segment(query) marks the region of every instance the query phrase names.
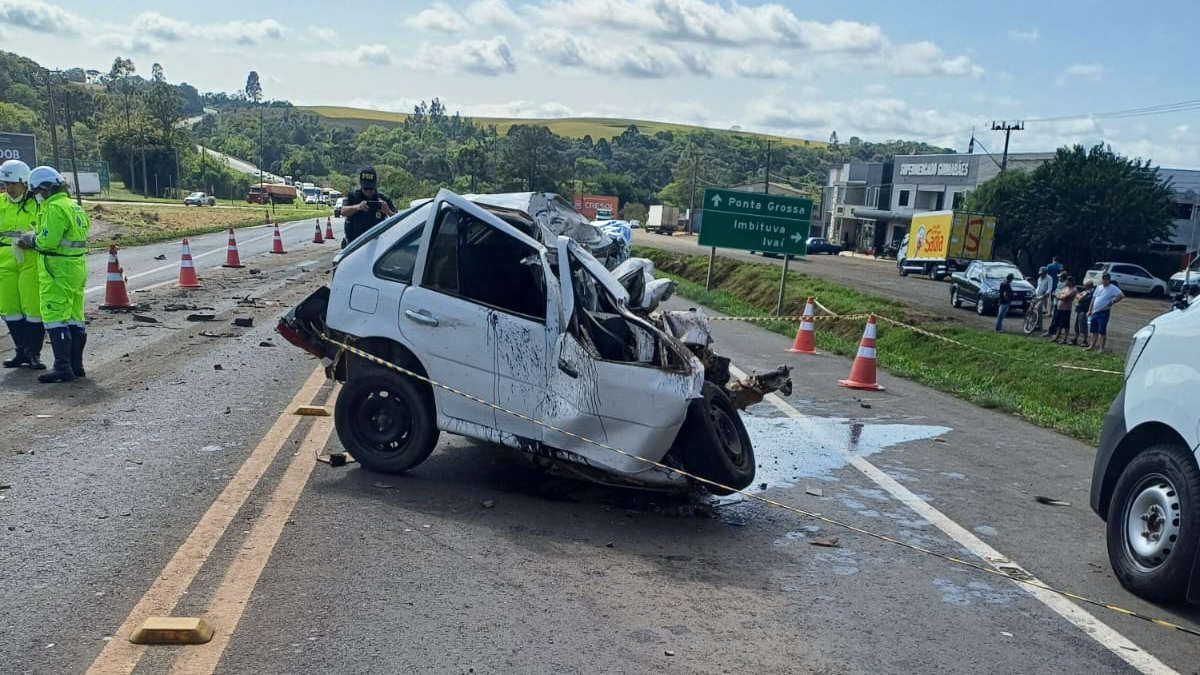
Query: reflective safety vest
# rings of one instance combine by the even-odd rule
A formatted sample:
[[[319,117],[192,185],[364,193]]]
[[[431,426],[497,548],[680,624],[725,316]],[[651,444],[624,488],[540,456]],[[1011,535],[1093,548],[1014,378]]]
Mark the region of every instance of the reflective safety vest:
[[[87,251],[86,242],[91,222],[82,208],[73,202],[66,193],[59,193],[51,196],[43,202],[40,208],[35,244],[37,250],[44,255],[54,257],[76,257],[85,255]]]
[[[0,195],[0,247],[14,245],[21,235],[34,232],[38,218],[38,205],[31,195],[27,199],[14,202],[5,195]]]

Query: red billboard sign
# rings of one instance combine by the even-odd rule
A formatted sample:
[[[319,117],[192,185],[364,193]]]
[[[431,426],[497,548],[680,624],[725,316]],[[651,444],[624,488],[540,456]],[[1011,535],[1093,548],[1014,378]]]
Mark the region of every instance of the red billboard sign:
[[[574,209],[589,219],[597,220],[597,209],[608,209],[609,213],[609,218],[618,218],[618,207],[619,201],[618,197],[608,196],[584,195],[574,195]]]

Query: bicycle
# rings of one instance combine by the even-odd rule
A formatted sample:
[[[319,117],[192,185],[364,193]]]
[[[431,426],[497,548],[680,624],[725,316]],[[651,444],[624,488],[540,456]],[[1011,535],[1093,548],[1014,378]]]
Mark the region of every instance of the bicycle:
[[[1048,297],[1047,293],[1036,297],[1031,304],[1025,315],[1022,329],[1024,334],[1028,335],[1040,330],[1043,323],[1043,319],[1046,312],[1046,301]]]

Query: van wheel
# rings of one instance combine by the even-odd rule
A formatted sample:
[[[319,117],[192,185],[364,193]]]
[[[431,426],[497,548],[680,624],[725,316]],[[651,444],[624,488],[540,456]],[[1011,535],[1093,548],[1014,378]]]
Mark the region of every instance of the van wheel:
[[[899,274],[902,278],[908,276],[908,271],[906,268],[902,266],[898,266]]]
[[[400,473],[417,466],[431,454],[439,437],[432,401],[409,377],[378,368],[367,368],[353,375],[342,388],[335,405],[334,416],[338,436],[347,452],[368,470],[385,473]]]
[[[1153,601],[1181,601],[1186,592],[1200,534],[1200,520],[1195,512],[1200,503],[1200,473],[1190,453],[1178,446],[1163,444],[1152,446],[1133,459],[1122,473],[1116,484],[1107,517],[1107,546],[1111,566],[1120,583],[1133,593]]]
[[[756,469],[752,443],[737,410],[721,388],[709,382],[704,382],[702,397],[692,401],[688,409],[687,416],[677,438],[677,444],[684,467],[688,472],[731,488],[725,489],[704,483],[707,490],[718,495],[732,494],[733,489],[743,489],[752,483]]]

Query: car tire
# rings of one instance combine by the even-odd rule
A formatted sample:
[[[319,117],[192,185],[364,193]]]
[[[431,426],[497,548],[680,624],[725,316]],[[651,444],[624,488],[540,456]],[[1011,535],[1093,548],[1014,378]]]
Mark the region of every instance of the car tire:
[[[950,293],[950,297],[951,303],[953,308],[961,308],[961,299],[959,295],[958,291],[956,287],[952,287]]]
[[[975,307],[977,314],[981,316],[985,316],[989,313],[989,309],[985,300],[981,295],[976,302]]]
[[[1149,295],[1153,298],[1162,298],[1166,295],[1166,291],[1164,287],[1159,285],[1155,285],[1151,290]]]
[[[696,476],[719,483],[732,489],[703,484],[709,492],[719,495],[731,494],[735,490],[745,488],[753,482],[756,466],[752,443],[738,412],[724,391],[715,384],[705,381],[701,397],[691,402],[684,422],[677,437],[677,446],[685,469]]]
[[[334,411],[335,424],[339,439],[347,452],[367,470],[384,473],[401,473],[419,465],[432,453],[439,437],[432,398],[409,377],[373,366],[361,370],[349,377],[338,396]]]
[[[1200,519],[1195,511],[1200,505],[1200,473],[1190,452],[1176,445],[1160,444],[1147,448],[1127,465],[1116,483],[1108,509],[1107,526],[1107,545],[1110,563],[1116,577],[1125,588],[1149,601],[1182,602],[1187,589],[1200,535]]]
[[[907,277],[908,273],[907,269],[902,266],[898,265],[899,276],[903,277]]]

